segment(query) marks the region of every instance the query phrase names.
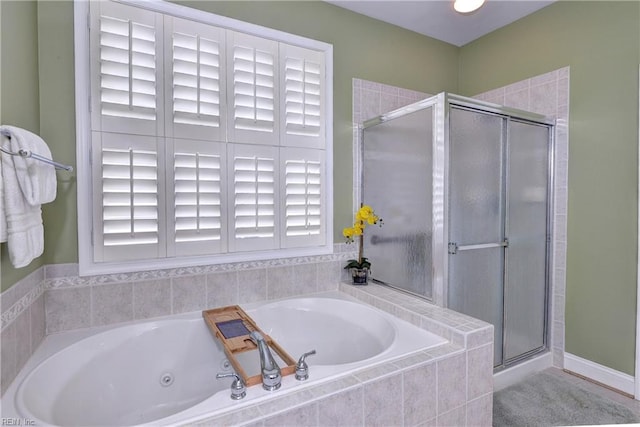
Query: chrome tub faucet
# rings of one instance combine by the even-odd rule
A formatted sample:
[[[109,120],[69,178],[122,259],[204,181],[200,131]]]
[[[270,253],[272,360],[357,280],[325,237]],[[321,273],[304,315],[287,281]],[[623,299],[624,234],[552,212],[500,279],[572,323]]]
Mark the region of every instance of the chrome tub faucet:
[[[280,368],[274,359],[268,346],[262,335],[258,331],[253,331],[250,335],[251,339],[258,347],[260,358],[262,381],[263,388],[268,391],[280,389],[282,377]]]

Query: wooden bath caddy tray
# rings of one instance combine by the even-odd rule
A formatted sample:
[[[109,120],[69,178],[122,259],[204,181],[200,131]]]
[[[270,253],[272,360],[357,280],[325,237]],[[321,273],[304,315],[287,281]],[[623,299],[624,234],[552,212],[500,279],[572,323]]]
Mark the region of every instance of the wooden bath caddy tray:
[[[220,340],[223,345],[225,353],[238,375],[242,377],[247,387],[262,383],[261,373],[250,377],[237,359],[237,355],[249,351],[257,351],[257,345],[250,339],[250,332],[255,331],[260,333],[272,351],[276,353],[287,366],[281,368],[281,376],[294,374],[296,361],[275,341],[261,330],[250,316],[238,305],[213,309],[202,311],[205,321],[216,338]],[[256,358],[260,357],[256,352]]]

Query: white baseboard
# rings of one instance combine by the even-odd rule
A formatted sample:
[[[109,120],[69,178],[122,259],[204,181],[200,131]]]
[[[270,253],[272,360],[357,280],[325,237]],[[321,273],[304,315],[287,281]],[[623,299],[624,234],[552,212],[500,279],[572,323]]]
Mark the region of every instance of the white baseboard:
[[[635,395],[635,377],[615,370],[569,353],[565,353],[564,360],[564,368],[568,370],[603,384],[631,395]]]

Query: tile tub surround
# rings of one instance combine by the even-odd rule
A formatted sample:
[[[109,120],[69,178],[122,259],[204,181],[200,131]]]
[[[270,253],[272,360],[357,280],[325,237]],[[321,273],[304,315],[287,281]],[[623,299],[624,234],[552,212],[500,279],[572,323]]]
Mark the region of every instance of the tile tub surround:
[[[132,320],[199,310],[217,306],[246,303],[335,289],[339,281],[346,278],[346,272],[342,268],[346,259],[354,257],[353,247],[345,244],[335,244],[333,254],[328,255],[260,261],[98,276],[78,277],[78,264],[59,264],[43,266],[3,292],[0,298],[2,308],[1,351],[1,390],[3,394],[47,334],[95,326],[103,326]]]
[[[41,267],[30,274],[2,293],[0,297],[0,304],[2,312],[0,338],[0,381],[1,395],[5,392],[13,380],[45,337],[45,321],[44,292],[45,268]]]
[[[486,323],[381,286],[373,284],[363,287],[357,287],[336,281],[333,288],[397,316],[406,321],[447,338],[451,342],[440,347],[399,357],[389,362],[361,369],[343,377],[319,384],[310,383],[308,387],[291,394],[284,394],[268,402],[257,403],[239,411],[230,410],[214,418],[200,421],[203,425],[254,424],[273,423],[319,425],[356,424],[417,425],[440,425],[450,423],[454,425],[491,425],[493,383],[492,378],[493,327]],[[44,279],[41,289],[61,282],[79,285],[61,289],[82,289],[76,276]],[[296,268],[277,270],[276,277],[301,274],[308,278],[310,269],[309,264],[298,274]],[[116,296],[122,293],[122,282],[113,287]],[[145,286],[154,286],[154,279],[139,280]],[[202,293],[202,281],[196,280],[193,285]],[[323,264],[316,264],[317,278],[321,275]],[[339,269],[344,261],[327,261],[338,263]],[[269,273],[265,273],[268,282]]]
[[[196,425],[247,425],[256,426],[279,425],[330,426],[341,425],[368,425],[402,426],[423,425],[492,426],[493,360],[493,326],[486,323],[376,284],[355,287],[341,282],[339,290],[364,302],[395,315],[419,327],[448,337],[451,342],[440,347],[403,356],[374,366],[363,368],[336,379],[308,387],[270,400],[193,422]]]

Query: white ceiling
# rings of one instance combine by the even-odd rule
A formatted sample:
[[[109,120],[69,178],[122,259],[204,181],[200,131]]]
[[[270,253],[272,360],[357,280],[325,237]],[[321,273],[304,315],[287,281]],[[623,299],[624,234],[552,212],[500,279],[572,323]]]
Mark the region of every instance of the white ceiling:
[[[465,15],[455,12],[453,8],[453,0],[422,0],[416,1],[394,0],[362,0],[324,0],[329,3],[370,17],[405,28],[430,37],[444,41],[457,46],[462,46],[486,34],[515,21],[554,2],[547,0],[488,0],[478,11]]]

